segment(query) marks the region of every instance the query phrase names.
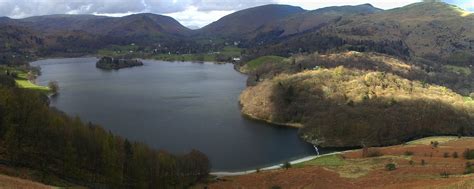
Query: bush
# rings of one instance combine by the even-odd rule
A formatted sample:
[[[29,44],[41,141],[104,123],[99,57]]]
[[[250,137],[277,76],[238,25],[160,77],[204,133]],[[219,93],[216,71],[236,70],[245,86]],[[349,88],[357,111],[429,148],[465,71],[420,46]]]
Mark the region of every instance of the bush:
[[[409,156],[415,155],[414,154],[414,152],[410,151],[405,151],[404,155]]]
[[[282,166],[282,168],[287,169],[291,168],[291,166],[292,166],[290,162],[286,161]]]
[[[409,163],[410,165],[414,165],[414,161],[412,160],[410,160]]]
[[[466,162],[465,169],[464,175],[465,174],[470,174],[474,172],[474,169],[471,163],[470,162]]]
[[[445,152],[443,155],[444,158],[448,158],[450,156],[448,152]]]
[[[421,165],[423,165],[423,167],[426,163],[426,162],[423,158],[421,161]]]
[[[57,94],[59,90],[59,86],[57,81],[50,81],[48,84],[49,89],[50,89],[53,94]]]
[[[449,173],[445,171],[444,170],[441,174],[440,172],[441,177],[444,178],[448,178],[450,174],[451,173]]]
[[[472,98],[474,101],[474,92],[470,93],[471,100]]]
[[[437,141],[431,141],[431,145],[435,148],[437,148],[439,144],[439,142]]]
[[[391,171],[395,170],[396,168],[396,164],[392,163],[387,164],[385,166],[386,170]]]
[[[458,158],[458,153],[457,152],[453,152],[452,155],[453,158]]]
[[[379,150],[375,148],[364,148],[362,156],[365,157],[376,157],[383,156],[383,153]]]
[[[463,156],[464,158],[469,160],[474,159],[474,150],[466,149],[463,154]]]

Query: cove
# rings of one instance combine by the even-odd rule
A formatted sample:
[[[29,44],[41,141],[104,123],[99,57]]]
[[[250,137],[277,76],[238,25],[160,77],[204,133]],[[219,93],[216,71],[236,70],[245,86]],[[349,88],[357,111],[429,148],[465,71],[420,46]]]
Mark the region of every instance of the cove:
[[[37,78],[37,83],[41,85],[47,85],[48,81],[54,80],[58,81],[60,88],[60,95],[51,99],[51,105],[72,116],[78,116],[85,122],[91,122],[99,124],[112,132],[132,140],[145,143],[155,148],[178,154],[185,153],[193,149],[201,151],[208,156],[212,164],[213,171],[233,171],[253,169],[269,166],[315,154],[314,148],[298,138],[296,129],[280,127],[257,121],[247,119],[241,115],[238,100],[239,95],[245,87],[246,76],[234,70],[232,64],[224,64],[181,62],[170,62],[150,60],[143,60],[144,66],[123,69],[115,71],[106,71],[95,68],[96,58],[66,58],[64,59],[48,59],[32,62],[32,66],[40,66],[42,74]]]

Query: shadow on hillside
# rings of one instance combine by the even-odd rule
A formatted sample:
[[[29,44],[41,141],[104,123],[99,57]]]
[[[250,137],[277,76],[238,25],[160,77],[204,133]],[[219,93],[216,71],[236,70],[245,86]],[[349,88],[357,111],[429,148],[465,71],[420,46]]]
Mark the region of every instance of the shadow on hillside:
[[[347,98],[345,94],[335,95],[328,99],[322,88],[303,89],[287,84],[279,84],[273,87],[273,95],[270,100],[272,104],[271,110],[277,122],[300,122],[306,126],[300,130],[300,134],[306,141],[319,143],[324,147],[358,147],[363,145],[370,146],[378,146],[398,144],[414,138],[436,135],[474,135],[473,117],[467,112],[473,112],[473,106],[464,106],[461,102],[449,103],[433,99],[423,99],[416,96],[402,97],[397,100],[393,98],[366,96],[361,102],[355,102]]]

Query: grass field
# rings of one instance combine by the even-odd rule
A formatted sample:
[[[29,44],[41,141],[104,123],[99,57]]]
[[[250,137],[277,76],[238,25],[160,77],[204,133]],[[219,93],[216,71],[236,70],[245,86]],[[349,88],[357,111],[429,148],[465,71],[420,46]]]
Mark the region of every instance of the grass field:
[[[301,167],[318,165],[321,166],[330,166],[332,167],[337,166],[341,166],[345,164],[345,161],[338,155],[329,155],[327,156],[321,157],[308,161],[293,165],[293,167]]]
[[[33,83],[26,78],[28,78],[27,73],[23,72],[24,71],[15,70],[16,73],[17,71],[17,76],[15,79],[16,82],[19,87],[22,88],[28,89],[35,90],[43,92],[49,92],[49,87],[38,85],[37,85]]]

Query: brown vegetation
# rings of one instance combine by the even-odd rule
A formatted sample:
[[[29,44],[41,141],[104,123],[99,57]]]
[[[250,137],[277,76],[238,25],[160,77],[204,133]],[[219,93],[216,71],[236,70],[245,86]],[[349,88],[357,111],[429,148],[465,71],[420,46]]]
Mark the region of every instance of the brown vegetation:
[[[379,157],[364,158],[362,150],[343,153],[339,157],[343,163],[336,165],[315,165],[311,164],[301,167],[284,170],[262,171],[258,173],[240,176],[220,178],[220,180],[209,185],[209,188],[269,188],[273,186],[279,186],[283,188],[392,188],[470,188],[474,187],[473,174],[465,174],[466,162],[470,162],[462,158],[443,158],[445,152],[454,153],[452,152],[462,153],[465,149],[474,147],[474,138],[465,138],[449,137],[450,140],[446,142],[440,142],[440,148],[433,148],[429,143],[421,144],[410,144],[378,148],[384,155]],[[412,156],[404,156],[405,151],[410,151],[414,152]],[[393,166],[388,164],[395,164],[397,168],[393,170]],[[419,162],[425,161],[424,166]],[[392,170],[388,172],[388,167]]]

